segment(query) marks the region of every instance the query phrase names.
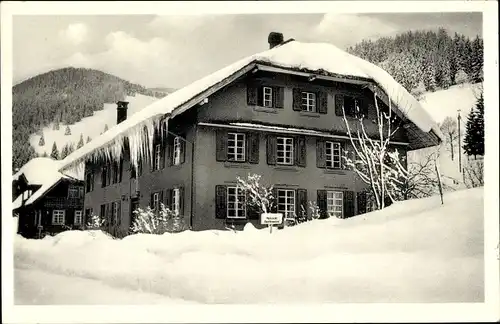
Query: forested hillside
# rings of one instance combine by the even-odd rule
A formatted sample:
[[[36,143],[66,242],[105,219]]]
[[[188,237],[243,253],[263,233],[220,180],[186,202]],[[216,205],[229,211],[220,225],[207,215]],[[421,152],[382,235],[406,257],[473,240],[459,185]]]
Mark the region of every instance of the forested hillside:
[[[365,40],[348,49],[349,52],[378,65],[383,68],[407,89],[417,96],[426,91],[434,91],[438,89],[445,89],[453,85],[468,82],[472,83],[483,82],[483,40],[479,37],[472,39],[456,33],[451,37],[444,28],[437,31],[411,31],[392,37],[383,37],[375,41]]]
[[[104,103],[113,103],[135,93],[153,97],[164,97],[167,93],[151,90],[98,70],[78,68],[64,68],[35,76],[14,86],[13,91],[12,121],[13,125],[13,169],[19,168],[36,155],[34,150],[30,145],[29,138],[31,134],[37,132],[43,127],[52,123],[73,124],[88,116],[92,116],[94,111],[102,110]]]

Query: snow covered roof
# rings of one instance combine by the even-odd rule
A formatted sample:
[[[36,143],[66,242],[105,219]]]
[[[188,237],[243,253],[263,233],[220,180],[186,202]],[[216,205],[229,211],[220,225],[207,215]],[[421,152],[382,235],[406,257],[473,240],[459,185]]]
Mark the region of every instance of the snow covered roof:
[[[40,187],[25,202],[24,205],[28,205],[34,202],[41,197],[61,179],[70,179],[74,180],[76,178],[58,171],[61,165],[61,161],[45,157],[38,157],[31,160],[22,167],[18,172],[13,175],[13,181],[18,180],[23,175],[27,180],[29,185],[39,185]],[[22,194],[14,200],[12,209],[18,209],[22,204],[23,195]]]
[[[254,68],[256,64],[262,63],[286,69],[296,69],[313,73],[325,73],[348,79],[353,78],[361,78],[375,83],[394,103],[393,108],[399,111],[423,132],[427,133],[433,131],[440,140],[444,138],[437,124],[421,106],[419,102],[384,70],[369,62],[348,53],[331,44],[325,43],[305,43],[292,40],[280,46],[247,57],[192,83],[153,103],[121,123],[116,125],[94,140],[71,154],[63,160],[62,169],[68,169],[76,167],[87,159],[93,159],[103,155],[117,158],[121,155],[124,139],[132,137],[141,141],[146,126],[148,136],[152,136],[154,127],[164,115],[174,116],[183,112],[242,75]],[[132,142],[130,149],[133,161],[142,148]],[[149,153],[153,149],[150,142]]]

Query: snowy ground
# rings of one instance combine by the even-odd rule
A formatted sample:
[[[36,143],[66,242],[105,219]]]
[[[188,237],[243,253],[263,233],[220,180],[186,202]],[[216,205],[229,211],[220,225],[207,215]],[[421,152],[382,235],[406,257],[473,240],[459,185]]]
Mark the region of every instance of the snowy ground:
[[[483,188],[455,192],[445,196],[445,206],[440,205],[439,197],[435,197],[398,203],[384,210],[345,220],[319,220],[270,234],[267,230],[257,230],[251,227],[243,232],[218,231],[188,232],[160,236],[148,235],[134,235],[121,240],[114,240],[99,232],[70,231],[41,240],[27,240],[16,236],[14,250],[15,304],[147,304],[180,303],[252,303],[371,302],[480,302],[484,301],[483,254]]]

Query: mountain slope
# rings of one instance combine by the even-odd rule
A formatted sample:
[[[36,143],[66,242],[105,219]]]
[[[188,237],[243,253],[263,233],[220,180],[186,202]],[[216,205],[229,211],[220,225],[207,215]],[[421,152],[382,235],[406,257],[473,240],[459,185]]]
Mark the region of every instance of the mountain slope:
[[[135,94],[160,98],[166,96],[165,92],[152,91],[140,85],[132,83],[110,74],[98,70],[79,68],[63,68],[38,75],[15,85],[12,90],[13,94],[13,168],[19,168],[36,154],[29,142],[30,135],[53,123],[73,124],[85,117],[92,116],[94,111],[102,110],[104,103],[113,103]]]

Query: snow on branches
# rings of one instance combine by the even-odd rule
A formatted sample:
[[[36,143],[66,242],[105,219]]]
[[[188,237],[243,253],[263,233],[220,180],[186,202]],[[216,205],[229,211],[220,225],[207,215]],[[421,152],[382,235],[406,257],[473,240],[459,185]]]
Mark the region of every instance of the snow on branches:
[[[260,183],[261,175],[255,174],[248,174],[247,178],[243,179],[237,176],[237,182],[239,187],[246,191],[247,195],[247,204],[257,207],[263,213],[268,213],[272,208],[274,204],[273,190],[273,186],[265,186]]]
[[[392,115],[391,101],[389,98],[389,106],[386,111],[381,109],[376,95],[374,92],[374,98],[376,113],[376,120],[373,121],[377,124],[378,139],[374,139],[368,135],[364,121],[364,115],[360,114],[360,107],[356,105],[356,118],[359,122],[359,125],[354,132],[349,124],[344,107],[342,105],[343,119],[346,126],[348,135],[355,154],[344,154],[343,158],[346,166],[352,170],[360,177],[362,181],[369,185],[371,195],[377,209],[383,209],[386,205],[386,198],[390,199],[391,203],[397,200],[401,200],[405,198],[402,194],[401,188],[405,187],[408,177],[408,173],[407,168],[403,165],[404,157],[400,157],[398,150],[390,151],[389,147],[391,139],[398,130],[400,125],[394,125],[395,118]]]
[[[139,208],[134,212],[135,218],[131,226],[131,232],[134,233],[159,234],[163,234],[167,232],[180,232],[186,229],[186,225],[183,217],[174,212],[161,203],[159,210],[153,210],[149,206],[145,209]]]

